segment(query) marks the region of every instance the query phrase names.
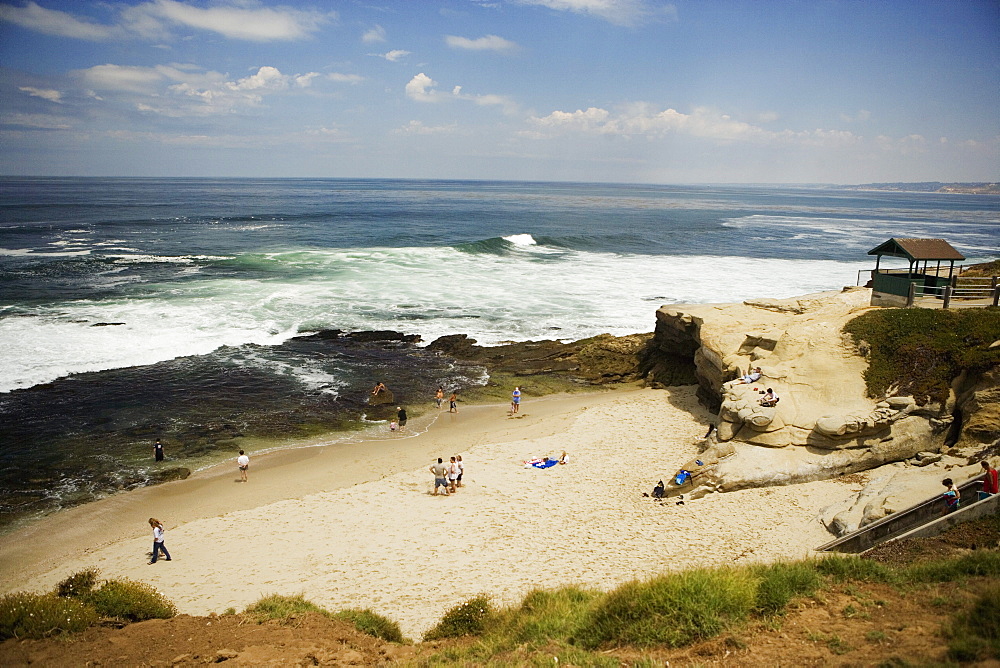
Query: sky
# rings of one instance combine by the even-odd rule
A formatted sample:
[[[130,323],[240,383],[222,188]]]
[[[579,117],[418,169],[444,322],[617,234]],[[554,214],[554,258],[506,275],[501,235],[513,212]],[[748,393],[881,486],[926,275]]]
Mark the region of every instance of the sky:
[[[0,174],[72,176],[308,177],[522,180],[655,183],[830,183],[1000,181],[1000,3],[996,0],[683,0],[671,3],[649,0],[0,0]]]

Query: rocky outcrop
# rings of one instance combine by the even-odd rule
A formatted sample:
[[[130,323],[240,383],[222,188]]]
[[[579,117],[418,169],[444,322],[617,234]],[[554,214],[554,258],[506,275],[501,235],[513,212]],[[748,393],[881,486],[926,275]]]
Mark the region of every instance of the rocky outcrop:
[[[835,477],[925,455],[919,462],[939,452],[944,446],[952,419],[949,405],[917,406],[911,397],[867,397],[863,374],[868,364],[851,340],[842,334],[843,324],[870,308],[870,291],[861,287],[843,290],[783,300],[767,299],[722,305],[671,305],[660,309],[650,351],[667,359],[688,356],[704,403],[719,410],[716,431],[705,441],[696,476],[674,485],[673,492],[702,493],[809,481]],[[995,378],[967,384],[961,401],[979,416],[982,398],[989,399],[999,390]],[[988,434],[1000,426],[988,412],[982,417],[966,417],[966,422]],[[761,406],[761,394],[772,388],[780,401],[774,406]],[[748,384],[738,380],[752,368],[761,367],[762,377]],[[654,371],[651,382],[659,382]]]
[[[995,367],[985,373],[971,377],[964,375],[959,377],[953,384],[953,393],[955,397],[955,413],[958,418],[961,429],[957,437],[952,439],[958,448],[976,446],[996,442],[1000,437],[1000,367]]]
[[[440,337],[428,345],[428,349],[439,352],[459,360],[481,364],[491,370],[522,375],[558,373],[568,375],[596,384],[633,381],[641,376],[640,365],[645,351],[652,337],[651,333],[617,337],[607,334],[568,343],[551,340],[521,342],[495,346],[478,346],[475,340],[463,334]]]

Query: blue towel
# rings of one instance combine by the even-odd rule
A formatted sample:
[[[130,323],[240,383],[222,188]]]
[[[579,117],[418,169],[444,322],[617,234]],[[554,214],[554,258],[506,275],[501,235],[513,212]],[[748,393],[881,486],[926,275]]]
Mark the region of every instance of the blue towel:
[[[558,460],[553,460],[549,460],[544,462],[537,462],[532,464],[534,467],[542,469],[548,468],[558,464]]]

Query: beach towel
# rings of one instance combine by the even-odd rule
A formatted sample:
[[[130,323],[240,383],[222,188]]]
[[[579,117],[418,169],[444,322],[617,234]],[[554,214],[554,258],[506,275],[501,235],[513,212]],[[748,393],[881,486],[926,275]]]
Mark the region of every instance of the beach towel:
[[[559,461],[555,459],[544,460],[540,458],[534,458],[524,462],[524,467],[527,468],[532,467],[542,469],[546,469],[559,464]]]

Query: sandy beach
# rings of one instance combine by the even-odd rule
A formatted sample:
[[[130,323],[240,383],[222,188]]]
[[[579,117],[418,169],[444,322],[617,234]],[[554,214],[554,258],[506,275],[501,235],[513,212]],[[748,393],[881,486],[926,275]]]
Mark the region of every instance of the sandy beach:
[[[252,458],[248,484],[239,483],[235,462],[198,473],[187,480],[129,492],[55,514],[0,539],[0,591],[45,591],[66,576],[87,567],[98,567],[105,577],[125,577],[151,582],[189,615],[240,609],[269,593],[300,594],[326,609],[369,608],[399,622],[405,634],[417,639],[449,608],[483,591],[500,603],[515,603],[529,590],[575,584],[602,589],[667,570],[804,556],[831,537],[816,518],[822,508],[850,497],[861,484],[831,481],[713,495],[677,506],[641,496],[694,455],[710,415],[697,403],[692,386],[665,390],[629,389],[525,399],[519,418],[508,417],[507,406],[463,406],[458,414],[441,413],[410,422],[414,433],[350,444],[276,452]],[[460,454],[466,462],[465,487],[451,497],[433,496],[432,460]],[[173,561],[147,565],[150,515],[163,520]],[[543,470],[524,468],[521,462],[535,456],[556,456],[566,450],[571,463]]]

